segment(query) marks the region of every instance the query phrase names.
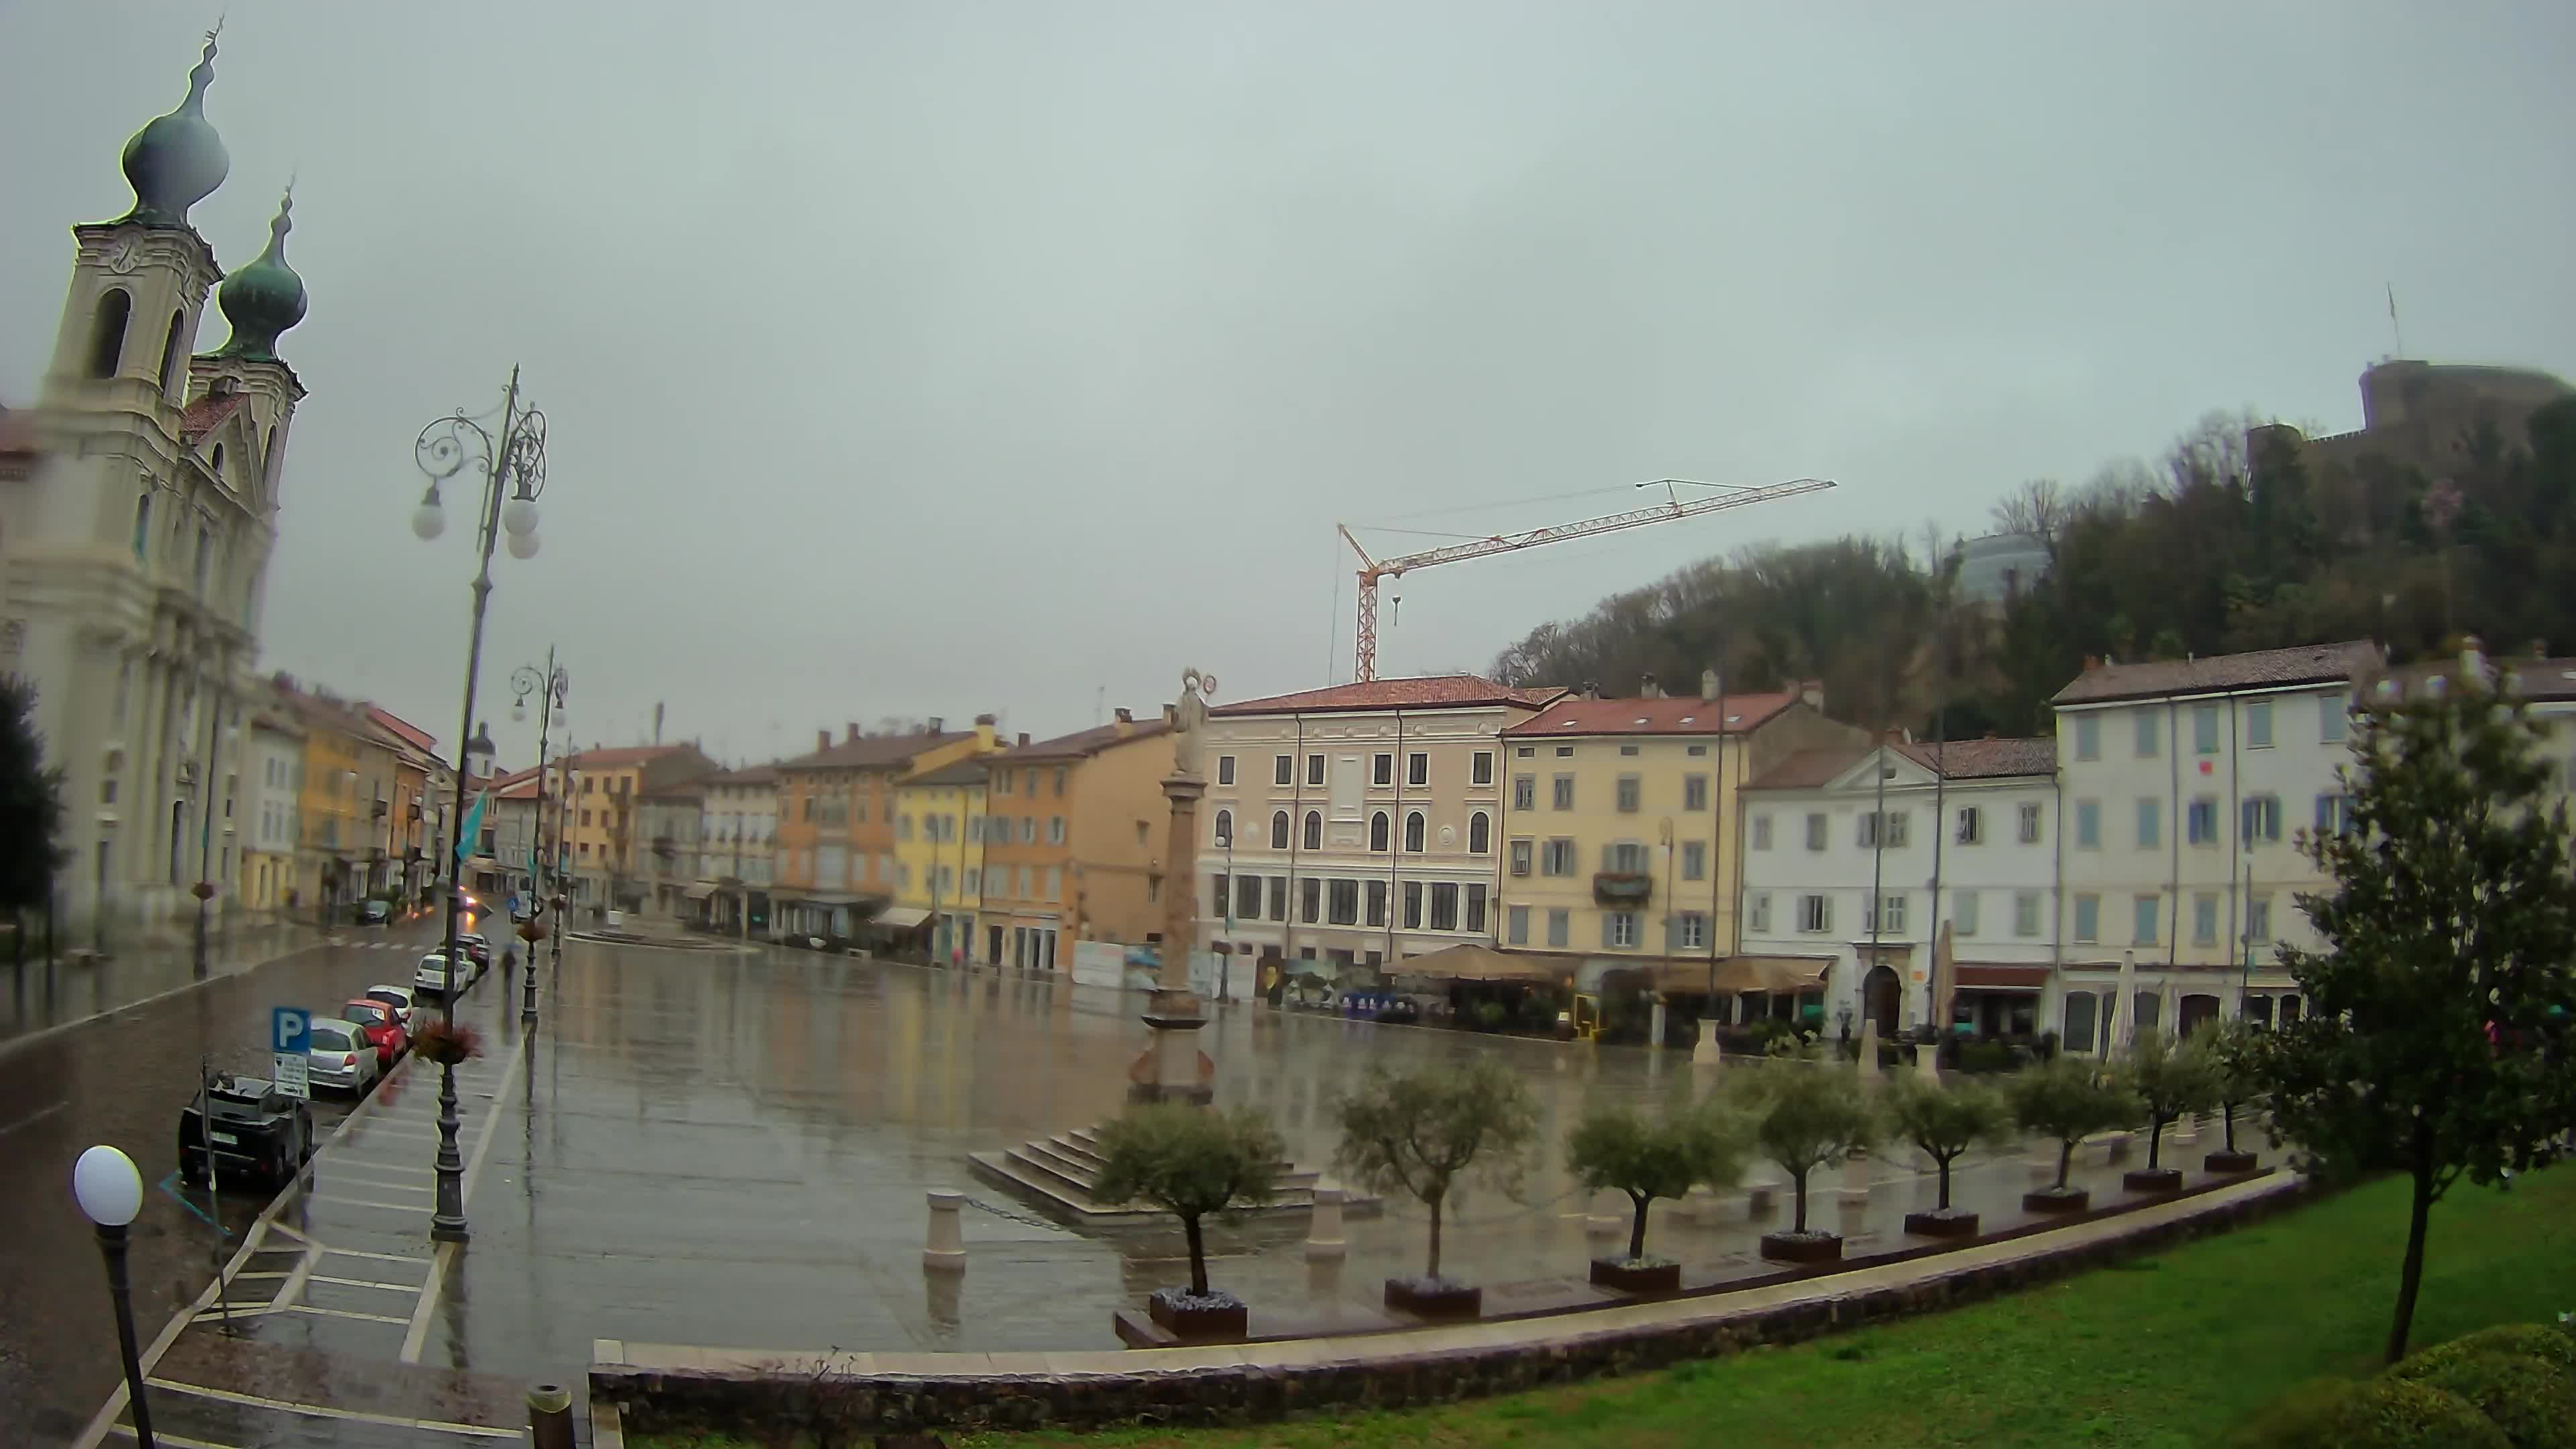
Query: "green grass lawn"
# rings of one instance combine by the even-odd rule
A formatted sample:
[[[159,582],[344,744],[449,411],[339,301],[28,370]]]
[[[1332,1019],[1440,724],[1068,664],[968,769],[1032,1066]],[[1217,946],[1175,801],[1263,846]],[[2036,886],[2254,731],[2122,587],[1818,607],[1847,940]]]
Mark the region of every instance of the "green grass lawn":
[[[2200,1449],[2285,1387],[2318,1374],[2366,1375],[2378,1366],[2404,1240],[2405,1185],[2385,1180],[2240,1231],[1984,1304],[1794,1346],[1686,1364],[1661,1372],[1423,1411],[1357,1414],[1221,1431],[1131,1430],[969,1438],[961,1442],[1000,1449],[1063,1445],[1222,1449],[1228,1446],[1681,1446],[1721,1442],[1733,1449],[1813,1449],[1817,1446],[2159,1446]],[[2496,1322],[2547,1321],[2576,1306],[2576,1165],[2525,1177],[2509,1194],[2461,1186],[2436,1210],[2413,1343],[2422,1347]],[[722,1449],[724,1439],[638,1440],[647,1449]]]

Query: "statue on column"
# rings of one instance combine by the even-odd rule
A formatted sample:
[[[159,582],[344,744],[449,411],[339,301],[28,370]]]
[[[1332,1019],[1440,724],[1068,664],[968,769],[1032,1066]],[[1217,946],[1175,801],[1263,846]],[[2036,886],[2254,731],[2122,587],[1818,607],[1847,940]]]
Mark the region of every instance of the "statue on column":
[[[1182,675],[1183,691],[1175,706],[1175,722],[1173,730],[1175,775],[1195,779],[1202,777],[1201,765],[1207,716],[1206,696],[1214,694],[1217,684],[1216,676],[1188,667]]]

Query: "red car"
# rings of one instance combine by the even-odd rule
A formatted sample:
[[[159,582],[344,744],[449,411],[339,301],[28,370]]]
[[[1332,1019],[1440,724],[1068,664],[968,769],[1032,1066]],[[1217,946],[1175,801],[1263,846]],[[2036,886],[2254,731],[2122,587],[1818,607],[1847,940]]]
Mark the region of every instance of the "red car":
[[[395,1008],[383,1001],[363,997],[350,1000],[341,1011],[341,1018],[356,1025],[367,1042],[377,1048],[381,1067],[389,1071],[399,1056],[408,1049],[409,1039]]]

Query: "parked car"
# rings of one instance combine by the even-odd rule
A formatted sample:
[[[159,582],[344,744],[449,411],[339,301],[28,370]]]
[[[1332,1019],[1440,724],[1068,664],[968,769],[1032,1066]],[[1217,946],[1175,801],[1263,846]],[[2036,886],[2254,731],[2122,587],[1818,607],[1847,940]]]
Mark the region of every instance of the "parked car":
[[[417,992],[442,995],[446,993],[449,981],[448,958],[444,952],[433,950],[422,957],[415,971],[414,987]],[[471,959],[460,950],[455,960],[453,975],[456,990],[460,995],[472,985],[477,973]]]
[[[219,1182],[255,1178],[273,1187],[283,1187],[314,1154],[311,1114],[305,1102],[280,1092],[269,1080],[230,1075],[217,1076],[202,1098],[191,1097],[181,1111],[177,1134],[179,1171],[184,1181],[201,1185],[207,1178],[209,1139],[212,1147],[214,1172]],[[211,1130],[204,1119],[211,1114]]]
[[[416,993],[412,988],[394,985],[380,984],[371,987],[364,993],[367,997],[382,1001],[396,1008],[406,1034],[417,1034],[421,1013]]]
[[[361,1025],[350,1021],[316,1017],[309,1024],[308,1051],[308,1081],[315,1088],[331,1088],[362,1095],[383,1075],[380,1055],[364,1037]]]
[[[380,899],[370,899],[358,903],[355,909],[355,919],[358,924],[383,926],[389,923],[391,916],[390,903]]]
[[[479,933],[459,933],[457,943],[473,961],[478,972],[489,969],[492,960],[490,943]]]
[[[356,1025],[366,1040],[378,1050],[380,1069],[389,1071],[409,1045],[409,1039],[395,1007],[371,997],[358,997],[345,1002],[339,1017]]]

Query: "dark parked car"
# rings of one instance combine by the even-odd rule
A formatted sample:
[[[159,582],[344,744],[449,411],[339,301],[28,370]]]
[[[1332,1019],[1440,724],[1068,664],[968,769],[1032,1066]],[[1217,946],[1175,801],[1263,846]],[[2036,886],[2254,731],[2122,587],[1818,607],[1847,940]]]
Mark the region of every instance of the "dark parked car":
[[[355,915],[356,922],[363,925],[385,925],[389,923],[391,912],[389,903],[380,899],[371,899],[358,903]]]
[[[269,1080],[227,1075],[217,1077],[203,1099],[213,1118],[211,1133],[202,1122],[199,1099],[192,1097],[183,1108],[176,1136],[181,1177],[195,1185],[206,1181],[209,1135],[218,1179],[228,1181],[254,1177],[272,1186],[282,1186],[313,1156],[313,1128],[307,1103],[279,1092]]]

